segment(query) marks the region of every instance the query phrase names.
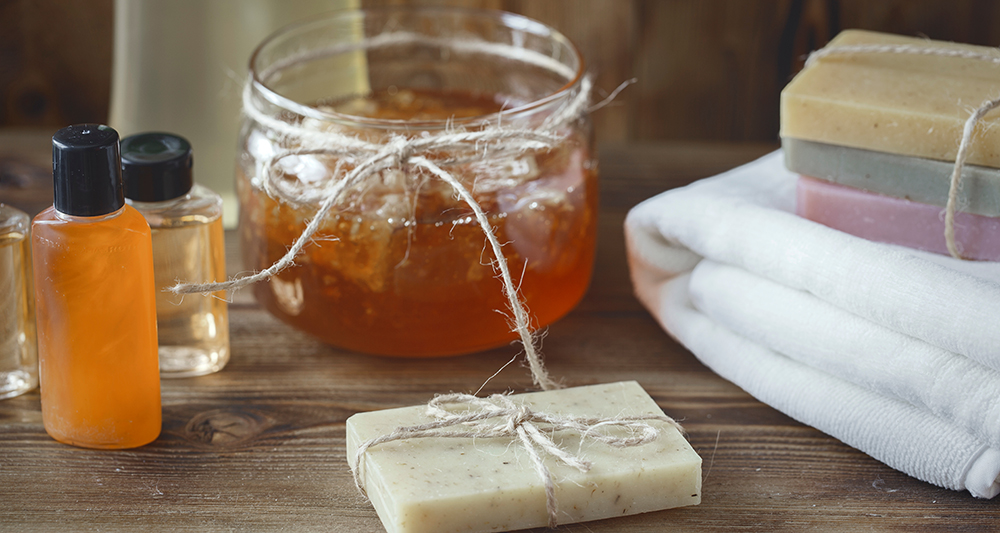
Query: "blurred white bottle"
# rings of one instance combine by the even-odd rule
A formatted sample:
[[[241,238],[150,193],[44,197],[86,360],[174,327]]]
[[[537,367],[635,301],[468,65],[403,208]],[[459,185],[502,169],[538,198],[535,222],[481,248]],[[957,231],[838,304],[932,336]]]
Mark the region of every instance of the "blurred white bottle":
[[[249,58],[255,47],[270,33],[283,26],[324,12],[358,7],[360,0],[116,0],[113,72],[109,123],[124,137],[142,131],[170,131],[187,138],[199,153],[199,181],[222,196],[224,203],[224,224],[228,229],[236,226],[238,208],[233,184],[242,87],[247,75]],[[367,89],[367,80],[343,80],[358,85],[357,90],[363,94]]]

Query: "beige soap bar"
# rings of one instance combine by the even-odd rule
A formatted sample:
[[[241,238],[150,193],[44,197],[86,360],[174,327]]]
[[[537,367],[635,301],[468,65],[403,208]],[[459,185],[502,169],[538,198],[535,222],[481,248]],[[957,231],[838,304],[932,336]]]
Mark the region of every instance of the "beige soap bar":
[[[803,70],[784,89],[781,96],[781,136],[875,151],[947,161],[954,161],[964,125],[973,110],[987,100],[1000,96],[1000,64],[971,59],[892,53],[859,53],[850,55],[831,55]],[[849,29],[838,35],[828,46],[867,44],[899,44],[946,49],[969,50],[1000,58],[1000,50]],[[994,110],[984,118],[977,130],[967,163],[1000,169],[1000,111]]]
[[[546,497],[542,481],[523,447],[509,439],[489,438],[423,438],[382,443],[367,450],[363,484],[388,533],[496,532],[543,526],[547,524]],[[546,456],[544,460],[555,480],[560,524],[608,518],[701,503],[701,459],[676,429],[660,420],[648,422],[660,430],[657,440],[636,447],[618,448],[588,439],[580,446],[580,435],[572,432],[555,433],[554,440],[570,453],[578,453],[593,466],[586,474]],[[637,382],[621,382],[510,396],[516,402],[524,402],[531,410],[555,414],[598,417],[663,413]],[[353,470],[359,443],[388,433],[399,427],[431,422],[424,405],[356,414],[347,420],[347,456]]]

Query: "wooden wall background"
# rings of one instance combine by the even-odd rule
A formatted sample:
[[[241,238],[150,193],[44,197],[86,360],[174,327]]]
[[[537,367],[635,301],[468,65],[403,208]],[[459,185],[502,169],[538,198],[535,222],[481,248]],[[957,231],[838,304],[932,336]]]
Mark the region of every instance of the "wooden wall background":
[[[777,139],[779,90],[801,66],[803,56],[845,28],[862,28],[993,46],[1000,44],[1000,2],[989,0],[429,0],[362,0],[364,5],[416,3],[459,5],[502,9],[531,16],[560,29],[579,45],[597,78],[597,88],[608,93],[624,80],[635,76],[639,81],[596,117],[599,141],[638,141],[672,139],[735,141],[772,141]],[[57,128],[67,124],[107,119],[111,72],[113,0],[0,0],[0,127],[33,126]]]

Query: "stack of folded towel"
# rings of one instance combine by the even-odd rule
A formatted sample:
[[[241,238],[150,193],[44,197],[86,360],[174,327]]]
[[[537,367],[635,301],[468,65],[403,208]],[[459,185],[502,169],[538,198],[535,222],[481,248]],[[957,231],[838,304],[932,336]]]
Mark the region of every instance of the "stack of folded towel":
[[[842,33],[782,92],[782,150],[729,172],[650,199],[633,209],[625,222],[629,258],[636,294],[666,330],[714,371],[775,408],[921,480],[991,499],[1000,488],[1000,263],[963,261],[931,252],[945,252],[942,210],[949,192],[949,175],[969,112],[1000,87],[1000,54],[995,50],[855,31]],[[1000,260],[1000,130],[1000,112],[983,117],[968,155],[964,189],[957,189],[961,214],[955,218],[957,248],[966,258]]]
[[[1000,492],[1000,273],[999,263],[970,262],[852,236],[794,215],[797,175],[785,169],[780,151],[730,172],[661,194],[633,208],[625,222],[629,260],[636,293],[665,329],[714,371],[789,416],[817,428],[914,477],[951,489],[967,489],[976,497],[990,498]]]

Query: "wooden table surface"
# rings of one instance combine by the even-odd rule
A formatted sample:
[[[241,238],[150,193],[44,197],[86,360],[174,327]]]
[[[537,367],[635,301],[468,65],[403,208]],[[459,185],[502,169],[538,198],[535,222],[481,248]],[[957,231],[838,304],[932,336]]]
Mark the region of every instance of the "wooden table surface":
[[[345,420],[356,412],[425,403],[436,392],[473,391],[515,354],[513,346],[458,358],[412,360],[364,356],[327,346],[269,316],[246,290],[231,303],[232,360],[224,370],[211,376],[163,381],[163,431],[154,444],[128,451],[91,451],[55,443],[43,431],[38,391],[0,402],[0,530],[132,531],[137,530],[382,532],[374,510],[355,490],[345,458]],[[570,315],[550,327],[543,347],[549,371],[571,386],[636,379],[668,414],[682,420],[694,448],[703,458],[703,500],[700,506],[559,527],[566,532],[753,531],[979,531],[996,529],[997,504],[916,481],[811,428],[795,422],[712,373],[662,331],[631,294],[621,228],[626,211],[634,204],[663,190],[734,167],[774,148],[769,145],[675,143],[601,147],[602,211],[594,282],[584,300]],[[37,209],[36,179],[48,180],[49,132],[0,132],[0,200]],[[484,391],[524,390],[531,382],[526,370],[513,364],[492,380]],[[239,271],[235,234],[227,233],[229,272]]]

